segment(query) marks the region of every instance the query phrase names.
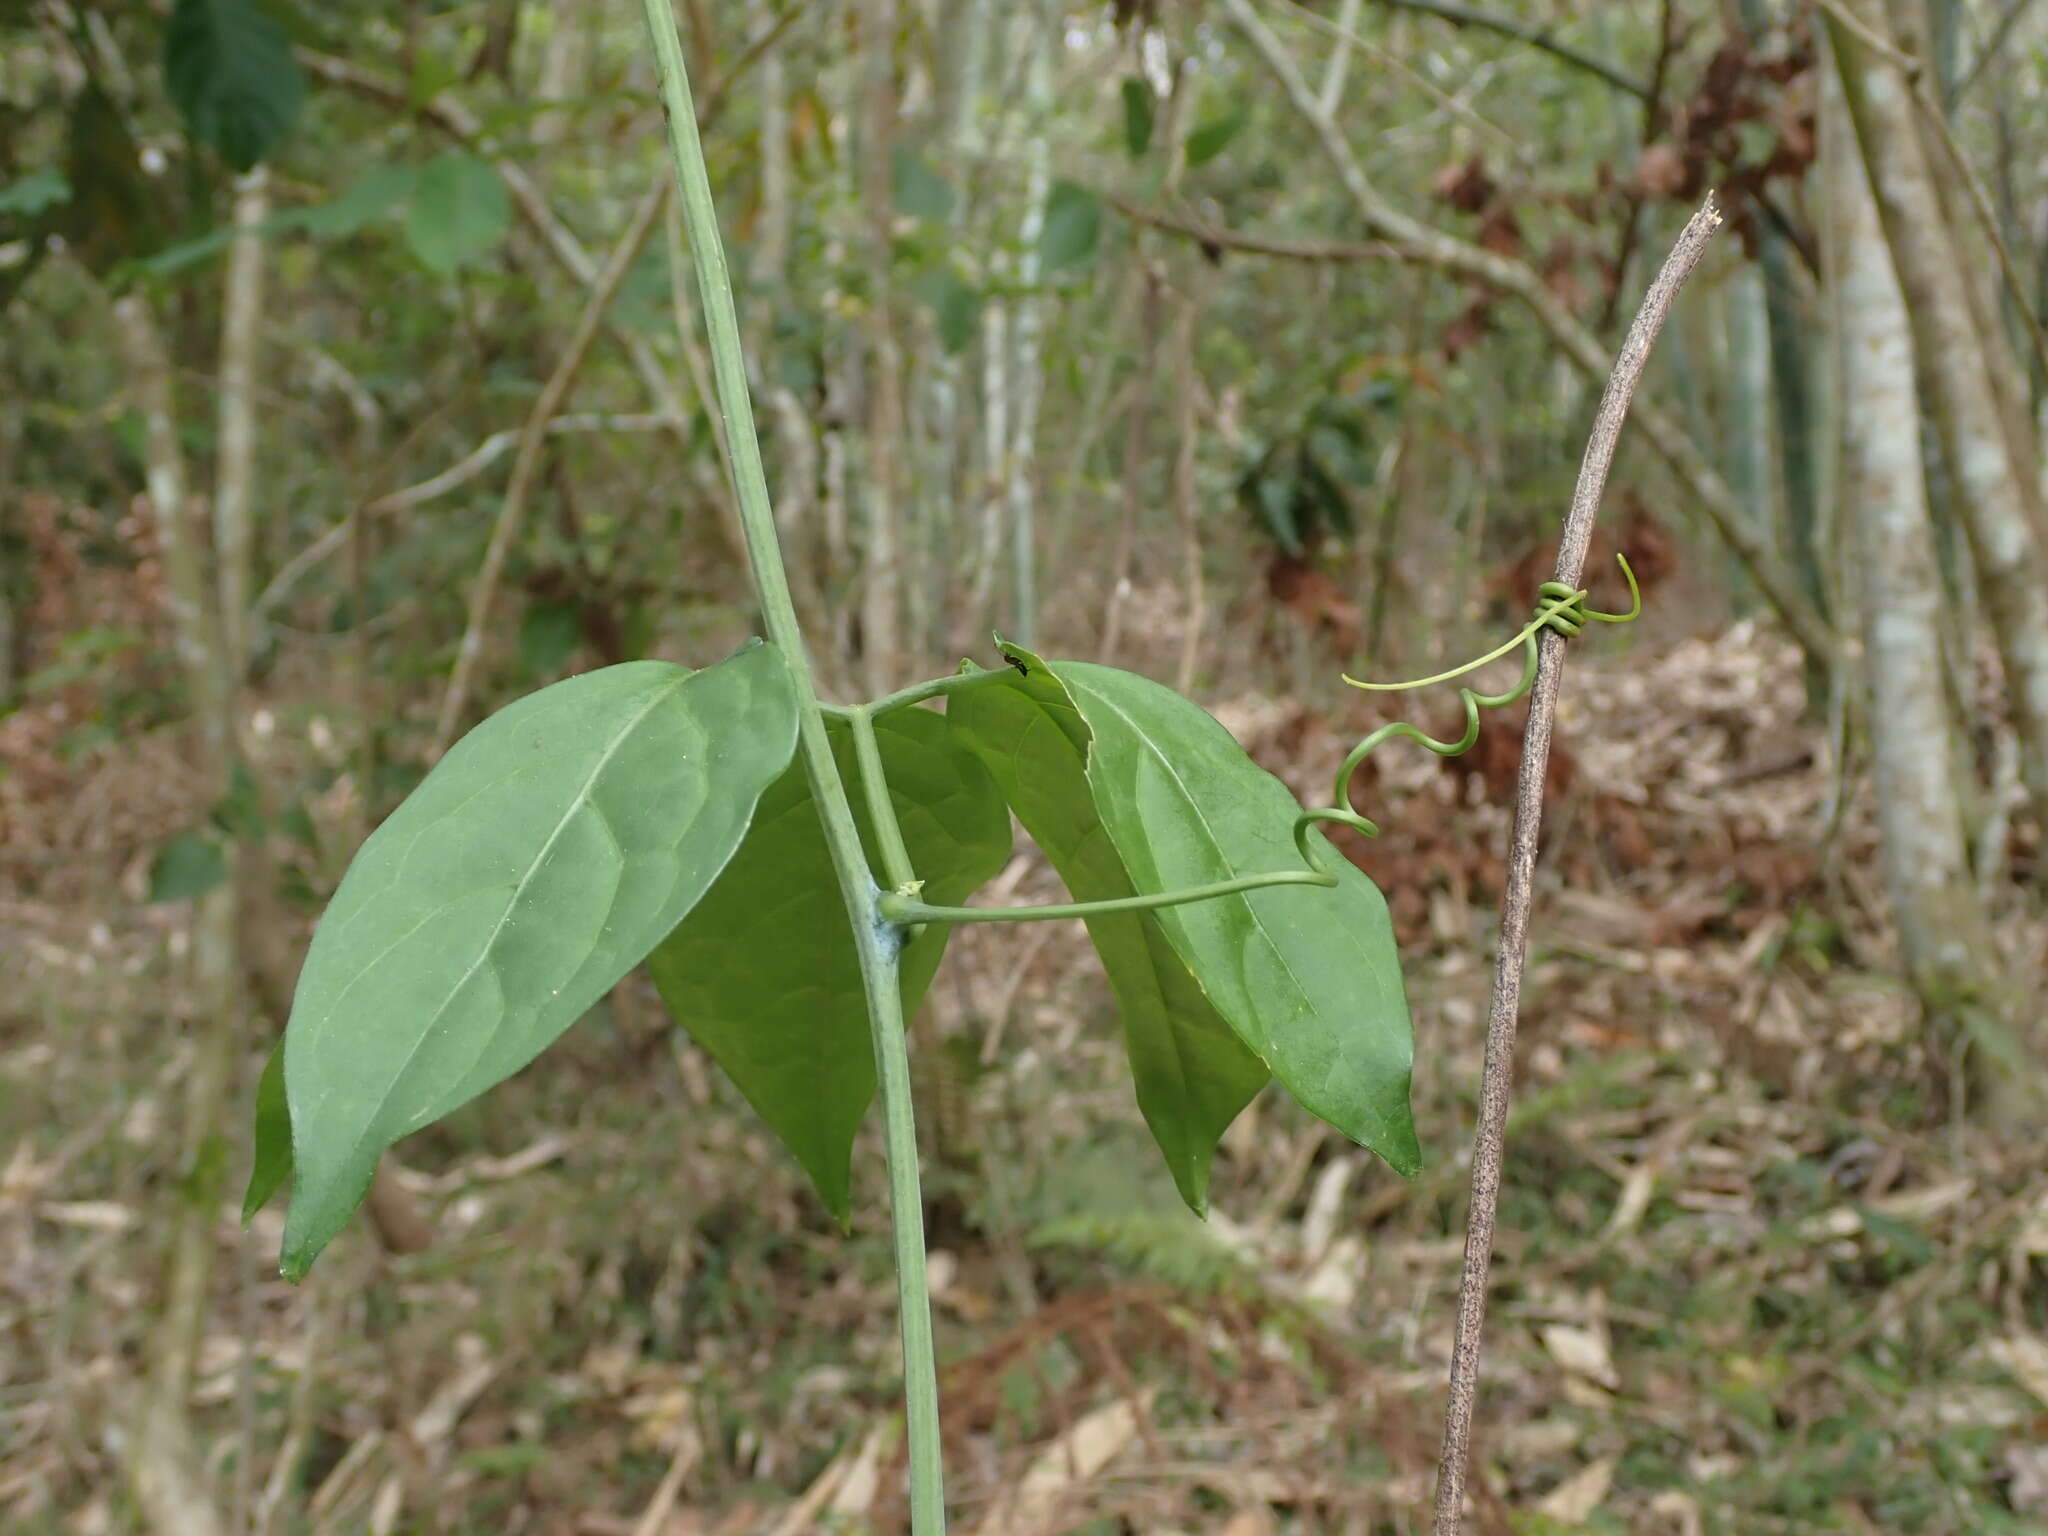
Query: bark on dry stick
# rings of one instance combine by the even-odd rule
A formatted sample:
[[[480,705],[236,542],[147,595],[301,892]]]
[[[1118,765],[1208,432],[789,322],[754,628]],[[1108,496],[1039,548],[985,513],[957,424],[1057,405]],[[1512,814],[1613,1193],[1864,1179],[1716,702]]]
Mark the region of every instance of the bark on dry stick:
[[[520,528],[525,505],[538,473],[550,423],[565,403],[609,309],[660,218],[670,192],[670,178],[663,173],[643,197],[623,235],[608,258],[563,353],[534,406],[523,433],[507,490],[471,595],[466,626],[437,721],[429,756],[437,760],[454,741],[473,682],[492,603],[509,549]]]
[[[1435,1511],[1436,1536],[1456,1536],[1461,1527],[1480,1353],[1512,1078],[1514,1044],[1548,753],[1561,678],[1563,636],[1547,628],[1539,634],[1539,671],[1529,699],[1489,1018],[1479,1114],[1471,1161],[1471,1195]],[[1622,426],[1655,340],[1680,288],[1696,267],[1722,218],[1711,195],[1683,230],[1648,294],[1618,354],[1595,418],[1560,542],[1555,579],[1577,587]]]

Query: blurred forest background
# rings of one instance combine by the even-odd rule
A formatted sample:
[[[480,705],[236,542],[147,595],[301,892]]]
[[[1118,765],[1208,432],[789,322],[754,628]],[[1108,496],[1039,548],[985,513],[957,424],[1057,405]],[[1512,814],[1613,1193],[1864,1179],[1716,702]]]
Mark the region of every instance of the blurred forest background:
[[[989,631],[1177,683],[1305,794],[1385,712],[1339,679],[1427,673],[1485,649],[1530,611],[1610,355],[1675,230],[1711,187],[1730,220],[1668,328],[1630,423],[1590,570],[1598,605],[1620,608],[1617,549],[1643,577],[1648,616],[1572,647],[1551,784],[1475,1473],[1482,1532],[2048,1532],[2048,1173],[2042,1156],[2048,775],[2048,531],[2039,460],[2048,372],[2048,10],[2020,0],[689,0],[683,29],[736,275],[779,520],[827,694],[853,699],[992,656]],[[507,700],[569,673],[648,654],[706,665],[755,628],[637,6],[509,0],[0,0],[0,1529],[65,1533],[510,1532],[610,1536],[901,1530],[897,1349],[878,1143],[863,1146],[850,1235],[637,974],[519,1079],[397,1149],[362,1220],[303,1287],[276,1279],[280,1213],[237,1222],[252,1093],[316,916],[354,848],[458,733]],[[1079,925],[963,929],[914,1035],[955,1517],[967,1533],[1416,1532],[1429,1499],[1517,726],[1509,717],[1456,762],[1389,748],[1362,805],[1387,831],[1343,846],[1388,892],[1409,969],[1426,1171],[1406,1183],[1271,1092],[1226,1137],[1208,1224],[1185,1214],[1134,1110],[1108,995]],[[1028,844],[997,884],[1011,900],[1061,899]],[[1392,700],[1439,734],[1457,715],[1448,690]]]

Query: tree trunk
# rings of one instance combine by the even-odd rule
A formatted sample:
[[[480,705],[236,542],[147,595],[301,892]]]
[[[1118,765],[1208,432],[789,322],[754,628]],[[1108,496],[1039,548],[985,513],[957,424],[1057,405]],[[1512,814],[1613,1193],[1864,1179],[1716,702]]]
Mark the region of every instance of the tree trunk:
[[[1942,665],[1942,589],[1925,494],[1911,324],[1861,163],[1852,143],[1840,145],[1828,169],[1832,245],[1839,296],[1842,400],[1843,503],[1855,519],[1869,708],[1885,878],[1908,972],[1931,1013],[1943,1013],[1960,997],[1987,995],[1994,953],[1970,878],[1959,789],[1948,745],[1953,732]]]
[[[178,1187],[172,1197],[161,1307],[135,1428],[128,1473],[144,1520],[161,1536],[219,1536],[221,1520],[192,1438],[187,1410],[212,1278],[214,1230],[224,1189],[226,1111],[235,1048],[241,1034],[236,858],[229,848],[222,883],[198,899],[193,928],[192,1003]],[[130,293],[113,306],[128,375],[144,423],[148,494],[156,522],[174,643],[193,701],[203,778],[217,796],[226,789],[232,739],[232,674],[192,512],[175,407],[172,370],[155,317],[140,293]],[[223,452],[223,469],[232,474],[236,463]]]
[[[1005,453],[1006,490],[1011,546],[1012,623],[1016,640],[1028,648],[1036,643],[1036,530],[1035,469],[1037,425],[1043,382],[1040,335],[1043,321],[1044,300],[1028,292],[1039,280],[1039,246],[1050,180],[1049,116],[1051,108],[1051,58],[1053,24],[1035,0],[1017,16],[1028,50],[1026,211],[1020,231],[1019,280],[1028,293],[1017,305],[1011,359],[1014,432]]]
[[[223,327],[217,406],[217,450],[220,468],[214,491],[214,544],[223,665],[238,685],[249,658],[249,638],[244,630],[250,610],[253,510],[250,500],[255,482],[256,426],[254,395],[267,264],[262,239],[254,233],[269,214],[268,170],[260,166],[237,180],[233,217],[238,234],[230,248],[225,278]]]
[[[2001,656],[2027,789],[2038,825],[2048,829],[2048,565],[2034,532],[2042,523],[2034,487],[2011,453],[1993,374],[1972,311],[1958,245],[1942,215],[1930,165],[1923,150],[1909,87],[1892,62],[1877,58],[1839,18],[1829,17],[1836,65],[1912,323],[1915,346],[1930,392],[1929,407],[1937,426]],[[1854,11],[1868,30],[1881,37],[1890,35],[1882,0],[1854,0]]]
[[[869,218],[868,275],[870,308],[866,462],[867,543],[863,555],[863,651],[868,687],[879,694],[904,682],[902,535],[899,460],[901,441],[901,364],[892,316],[894,198],[891,155],[896,104],[895,56],[896,0],[867,0],[862,10],[861,48],[865,67],[865,128],[861,150],[861,198]]]

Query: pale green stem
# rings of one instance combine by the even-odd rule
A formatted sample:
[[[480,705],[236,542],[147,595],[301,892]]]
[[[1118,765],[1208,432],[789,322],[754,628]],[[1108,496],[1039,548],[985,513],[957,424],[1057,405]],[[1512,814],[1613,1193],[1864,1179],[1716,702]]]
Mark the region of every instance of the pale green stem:
[[[880,697],[865,706],[869,712],[879,715],[934,698],[975,688],[1010,675],[1012,669],[1004,667],[967,671],[913,685]]]
[[[855,708],[848,714],[863,793],[867,802],[886,879],[899,890],[910,890],[918,882],[895,812],[884,774],[871,706]]]
[[[642,0],[658,71],[669,143],[708,331],[718,403],[730,451],[744,537],[766,634],[786,657],[798,706],[799,747],[825,832],[859,957],[875,1052],[889,1177],[904,1361],[912,1536],[943,1536],[945,1524],[936,1376],[908,1057],[897,976],[902,935],[877,909],[879,894],[865,858],[847,792],[834,759],[780,553],[748,390],[734,300],[671,0]]]
[[[903,924],[1049,921],[1135,911],[1155,910],[1273,887],[1299,885],[1328,888],[1338,883],[1332,875],[1314,870],[1267,872],[1196,887],[1101,901],[1033,906],[974,908],[930,905],[898,892],[884,895],[877,905],[884,919]]]

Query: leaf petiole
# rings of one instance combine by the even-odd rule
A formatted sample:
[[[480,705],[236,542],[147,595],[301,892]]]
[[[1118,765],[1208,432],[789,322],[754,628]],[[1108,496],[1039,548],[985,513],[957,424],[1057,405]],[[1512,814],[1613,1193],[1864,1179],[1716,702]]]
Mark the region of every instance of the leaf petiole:
[[[1051,921],[1157,909],[1204,901],[1259,889],[1284,886],[1334,887],[1339,882],[1334,875],[1312,870],[1267,872],[1200,886],[1101,901],[1013,907],[952,907],[928,905],[898,892],[882,896],[877,906],[883,918],[899,924]]]
[[[1016,675],[1009,667],[970,669],[909,686],[852,708],[827,706],[827,713],[850,719],[856,713],[879,715],[902,709],[935,698],[961,692]]]

